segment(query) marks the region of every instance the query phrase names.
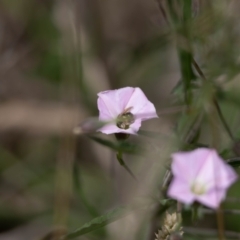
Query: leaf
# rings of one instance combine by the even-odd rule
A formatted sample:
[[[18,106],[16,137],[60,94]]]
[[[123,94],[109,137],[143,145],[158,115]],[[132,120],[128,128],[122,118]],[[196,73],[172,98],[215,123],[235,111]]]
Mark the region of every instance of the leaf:
[[[89,138],[100,144],[112,149],[118,152],[120,152],[132,154],[139,154],[141,150],[141,149],[139,145],[132,144],[126,141],[115,142],[104,139],[97,137],[93,136],[89,136]]]
[[[117,152],[116,156],[119,163],[122,167],[124,167],[127,172],[137,181],[139,181],[137,179],[130,168],[126,165],[122,157],[122,152]]]
[[[138,204],[134,207],[126,207],[122,206],[115,209],[103,215],[93,219],[89,222],[85,224],[81,227],[70,233],[63,237],[65,238],[62,239],[72,239],[83,235],[90,232],[94,231],[107,225],[124,217],[125,217],[130,214],[135,210],[139,209],[145,205],[141,204]]]
[[[138,145],[129,143],[129,142],[124,141],[119,144],[119,149],[123,152],[131,154],[141,154],[141,153],[143,149],[143,148]]]
[[[118,149],[118,148],[117,144],[108,140],[97,137],[91,136],[89,136],[89,138],[100,144],[110,148],[117,151]]]

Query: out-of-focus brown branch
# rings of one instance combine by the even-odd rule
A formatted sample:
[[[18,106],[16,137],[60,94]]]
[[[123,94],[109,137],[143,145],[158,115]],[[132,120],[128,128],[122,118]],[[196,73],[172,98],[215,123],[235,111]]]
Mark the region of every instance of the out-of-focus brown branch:
[[[39,102],[33,103],[25,101],[11,101],[0,104],[0,131],[6,131],[15,129],[19,130],[23,130],[30,133],[37,134],[64,134],[72,132],[72,126],[78,123],[86,117],[86,115],[83,110],[79,111],[80,107],[71,105],[69,106],[65,104]],[[73,119],[77,120],[78,122],[73,123]]]

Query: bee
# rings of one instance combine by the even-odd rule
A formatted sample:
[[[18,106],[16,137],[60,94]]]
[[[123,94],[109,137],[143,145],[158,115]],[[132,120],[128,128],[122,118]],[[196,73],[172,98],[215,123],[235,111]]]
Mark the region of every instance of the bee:
[[[129,129],[130,125],[135,121],[134,115],[129,111],[131,111],[133,107],[129,107],[125,109],[122,113],[118,115],[117,120],[117,124],[116,122],[117,127],[121,128],[122,129]]]

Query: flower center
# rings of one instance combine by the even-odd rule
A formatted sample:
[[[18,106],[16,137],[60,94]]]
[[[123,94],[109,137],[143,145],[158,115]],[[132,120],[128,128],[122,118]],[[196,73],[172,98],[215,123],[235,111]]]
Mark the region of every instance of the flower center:
[[[202,195],[206,192],[206,188],[204,184],[199,182],[194,182],[191,187],[192,194],[193,193],[197,195]]]
[[[134,115],[129,111],[133,108],[131,107],[123,111],[124,112],[118,115],[116,123],[117,127],[118,127],[122,129],[129,129],[130,125],[135,122]]]

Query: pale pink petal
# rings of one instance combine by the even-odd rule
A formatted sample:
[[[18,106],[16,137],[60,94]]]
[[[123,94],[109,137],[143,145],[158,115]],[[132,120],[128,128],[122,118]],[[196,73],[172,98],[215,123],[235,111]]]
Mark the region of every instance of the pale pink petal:
[[[218,164],[216,164],[220,162],[216,161],[215,160],[215,151],[209,149],[209,154],[202,159],[202,164],[201,169],[197,172],[195,177],[196,181],[202,182],[206,183],[206,185],[208,189],[213,189],[211,188],[216,187],[218,176]]]
[[[158,118],[155,107],[154,106],[147,98],[140,88],[136,87],[138,88],[135,88],[133,93],[126,106],[126,108],[133,107],[131,111],[133,114],[137,116],[137,118],[144,120],[152,118]]]
[[[234,182],[237,180],[237,175],[230,165],[224,162],[224,160],[220,158],[215,150],[211,149],[213,150],[209,150],[209,154],[210,153],[204,162],[204,163],[201,169],[196,177],[196,179],[200,179],[198,180],[204,179],[204,181],[208,183],[208,189],[211,189],[212,187],[223,188],[228,188]]]
[[[216,180],[216,184],[218,188],[227,188],[233,184],[238,178],[238,176],[232,167],[229,165],[222,159],[216,153],[215,155],[215,159],[217,167],[217,172],[216,170],[214,171],[218,173],[217,174],[215,173]]]
[[[107,134],[117,133],[119,128],[114,124],[107,124],[97,130],[99,132],[101,132]]]
[[[220,204],[225,198],[226,193],[226,189],[214,189],[202,195],[196,195],[196,200],[206,206],[214,209],[218,208]]]
[[[195,179],[202,167],[204,163],[206,158],[209,154],[209,151],[207,151],[203,148],[200,148],[195,150],[187,152],[180,152],[173,154],[172,155],[173,162],[172,165],[172,170],[174,175],[188,179],[189,182],[191,182]]]
[[[138,133],[138,131],[141,126],[141,120],[139,119],[137,119],[134,121],[135,122],[130,125],[130,129],[132,129],[132,131],[136,133],[137,131]]]
[[[168,189],[167,195],[172,198],[177,200],[186,204],[192,204],[195,199],[194,195],[190,190],[190,184],[182,179],[174,178],[171,183]]]
[[[225,162],[224,163],[225,166],[220,167],[218,172],[219,172],[217,180],[216,179],[218,188],[226,188],[230,187],[233,183],[237,181],[238,177],[238,176],[232,167],[230,166]]]
[[[106,91],[98,93],[98,108],[100,113],[100,117],[108,115],[109,116],[113,119],[117,118],[117,117],[123,110],[119,104],[117,90],[114,90],[110,91]],[[104,119],[99,119],[102,120]]]
[[[121,109],[122,109],[122,111],[126,109],[127,109],[127,105],[135,90],[135,88],[131,87],[126,87],[124,88],[118,89],[116,93],[118,94],[116,94],[117,96],[117,100],[119,104]]]
[[[99,120],[104,121],[110,121],[114,118],[113,115],[113,114],[107,106],[103,100],[104,99],[98,98],[97,102],[99,111]]]

